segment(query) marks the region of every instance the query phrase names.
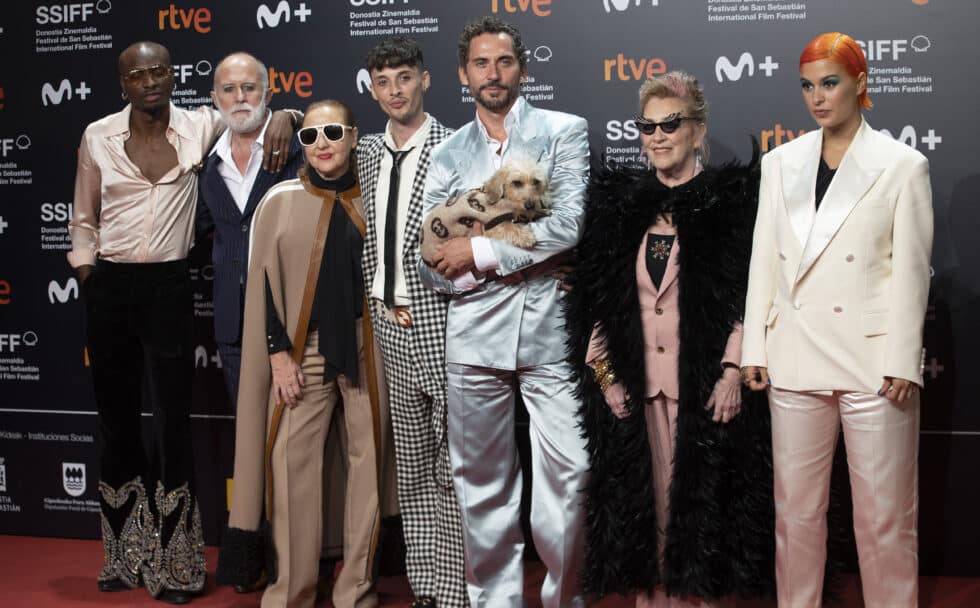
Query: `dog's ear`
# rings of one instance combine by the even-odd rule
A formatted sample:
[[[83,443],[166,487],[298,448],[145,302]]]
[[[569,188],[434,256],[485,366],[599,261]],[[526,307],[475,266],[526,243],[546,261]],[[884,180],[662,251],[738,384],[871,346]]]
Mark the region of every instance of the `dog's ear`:
[[[504,197],[506,180],[509,172],[502,167],[494,173],[480,189],[486,193],[488,197],[488,204],[494,204]]]

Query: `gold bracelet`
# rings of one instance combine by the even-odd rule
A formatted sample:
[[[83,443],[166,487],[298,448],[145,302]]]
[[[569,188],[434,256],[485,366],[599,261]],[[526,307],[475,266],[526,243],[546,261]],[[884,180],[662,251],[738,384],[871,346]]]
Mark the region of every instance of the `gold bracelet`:
[[[605,393],[608,388],[617,382],[617,379],[614,372],[610,369],[607,374],[604,375],[600,381],[599,379],[599,385],[602,392]]]
[[[608,360],[604,358],[595,361],[594,368],[594,375],[595,381],[603,392],[617,380],[614,372]]]

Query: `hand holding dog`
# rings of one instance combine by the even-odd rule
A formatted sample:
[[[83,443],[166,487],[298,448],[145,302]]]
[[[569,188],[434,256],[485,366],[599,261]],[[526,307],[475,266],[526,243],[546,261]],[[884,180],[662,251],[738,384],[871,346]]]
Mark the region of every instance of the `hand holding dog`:
[[[436,270],[447,279],[453,280],[469,271],[476,270],[471,241],[471,237],[458,237],[449,240],[438,247],[436,255]],[[483,236],[483,224],[477,221],[473,223],[472,236]]]

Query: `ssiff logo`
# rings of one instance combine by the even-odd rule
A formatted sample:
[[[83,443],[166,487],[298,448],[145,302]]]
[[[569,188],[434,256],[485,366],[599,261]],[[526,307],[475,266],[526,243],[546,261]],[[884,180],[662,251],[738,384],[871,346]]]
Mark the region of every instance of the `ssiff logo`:
[[[30,137],[24,134],[22,134],[15,138],[0,138],[0,156],[5,157],[15,148],[18,150],[25,150],[30,148],[32,143]]]
[[[551,16],[551,8],[552,0],[491,0],[491,13],[497,13],[503,11],[509,13],[514,13],[519,12],[526,13],[529,11],[538,16],[543,17]]]
[[[83,463],[76,463],[62,462],[63,480],[63,487],[67,494],[74,497],[82,496],[86,489],[86,465]]]
[[[182,84],[186,84],[187,80],[196,74],[201,77],[210,75],[213,69],[211,63],[207,60],[201,60],[194,64],[179,64],[171,66],[174,72],[174,78]]]
[[[304,24],[312,12],[307,6],[305,2],[298,3],[297,8],[293,9],[287,0],[281,0],[276,6],[274,11],[269,8],[265,3],[258,6],[256,13],[256,20],[259,29],[267,28],[275,28],[283,21],[289,24],[291,17],[294,17]]]
[[[41,98],[44,106],[55,105],[61,104],[64,99],[73,100],[73,91],[75,96],[84,101],[93,90],[87,86],[85,81],[80,82],[79,87],[73,87],[72,83],[67,79],[62,79],[57,88],[57,89],[50,83],[46,82],[42,85],[41,92]]]
[[[22,334],[0,334],[0,353],[7,352],[14,353],[21,345],[28,346],[35,346],[38,342],[38,337],[36,333],[32,331],[27,331]]]
[[[104,14],[111,10],[112,5],[110,0],[101,0],[97,2],[71,3],[59,4],[48,6],[39,6],[36,10],[36,23],[42,25],[74,22],[79,20],[84,22],[95,13]]]
[[[613,12],[613,10],[619,11],[621,12],[626,10],[632,6],[637,7],[641,6],[644,2],[644,0],[632,0],[632,5],[630,0],[603,0],[604,8],[607,13]],[[651,6],[659,6],[659,0],[651,0],[650,2]]]
[[[760,72],[764,72],[767,77],[772,77],[774,71],[779,68],[779,63],[774,62],[771,56],[767,55],[764,62],[756,64],[752,54],[748,52],[742,52],[738,59],[734,65],[726,56],[721,56],[716,59],[715,70],[716,77],[719,83],[723,82],[726,78],[730,81],[739,81],[747,71],[748,76],[754,76],[757,64]]]

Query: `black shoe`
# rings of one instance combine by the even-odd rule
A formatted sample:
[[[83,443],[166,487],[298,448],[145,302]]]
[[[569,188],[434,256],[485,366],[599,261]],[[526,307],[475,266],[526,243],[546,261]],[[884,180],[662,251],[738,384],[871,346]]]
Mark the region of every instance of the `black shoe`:
[[[252,593],[264,589],[268,584],[268,579],[264,572],[263,572],[256,581],[249,584],[237,584],[233,586],[235,593],[244,594]]]
[[[436,608],[436,603],[435,598],[428,596],[420,596],[413,601],[410,605],[410,608]]]
[[[121,579],[115,578],[116,579],[104,580],[97,581],[99,592],[117,592],[130,590],[130,587],[124,583]]]
[[[177,604],[177,605],[190,603],[192,599],[192,593],[185,591],[164,589],[157,599],[170,604]]]

